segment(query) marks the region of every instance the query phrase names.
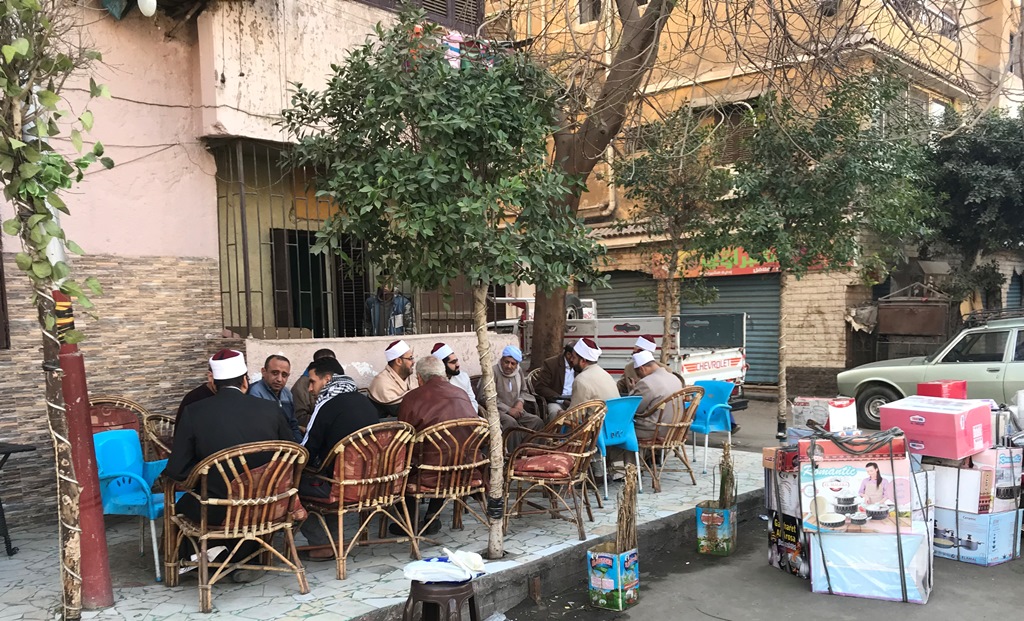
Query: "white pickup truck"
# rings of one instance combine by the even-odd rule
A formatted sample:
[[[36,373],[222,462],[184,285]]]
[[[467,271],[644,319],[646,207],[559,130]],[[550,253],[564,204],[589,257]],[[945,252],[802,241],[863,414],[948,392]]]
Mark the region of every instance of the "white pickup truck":
[[[669,356],[668,363],[670,369],[680,374],[688,386],[699,380],[722,380],[731,382],[736,386],[731,401],[734,411],[744,409],[748,403],[742,397],[742,387],[747,369],[744,350],[746,321],[743,313],[731,315],[711,314],[688,314],[675,316],[671,324]],[[663,336],[664,318],[659,316],[612,318],[597,318],[595,301],[581,299],[575,314],[582,319],[567,319],[563,343],[570,344],[583,337],[593,338],[602,350],[601,366],[616,378],[620,376],[629,360],[637,335],[653,335],[660,348]],[[497,298],[496,302],[517,303],[520,308],[528,308],[512,331],[519,334],[524,356],[529,357],[532,344],[532,298]]]

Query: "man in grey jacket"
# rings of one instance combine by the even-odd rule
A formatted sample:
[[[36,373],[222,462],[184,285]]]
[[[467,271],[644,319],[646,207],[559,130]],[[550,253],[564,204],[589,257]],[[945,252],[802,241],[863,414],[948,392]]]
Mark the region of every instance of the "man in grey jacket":
[[[683,386],[679,378],[659,365],[650,351],[641,351],[632,356],[635,370],[639,379],[634,385],[630,393],[631,396],[641,396],[642,400],[637,409],[637,415],[644,413],[652,406],[669,396],[681,390]],[[635,419],[635,430],[638,438],[652,438],[656,431],[655,423],[663,421],[671,421],[674,414],[670,403],[659,415]]]

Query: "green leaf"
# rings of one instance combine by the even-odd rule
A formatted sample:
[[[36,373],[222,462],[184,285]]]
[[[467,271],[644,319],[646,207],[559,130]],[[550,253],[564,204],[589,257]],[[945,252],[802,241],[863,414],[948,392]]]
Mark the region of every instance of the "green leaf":
[[[72,143],[74,147],[77,152],[81,153],[83,148],[83,141],[81,133],[78,129],[74,129],[71,131],[70,138]]]
[[[82,342],[87,338],[85,334],[79,330],[73,329],[69,330],[63,334],[63,340],[68,344],[77,344]]]
[[[6,62],[9,64],[13,61],[16,51],[14,47],[10,45],[3,45],[0,50]]]
[[[86,50],[84,53],[85,58],[94,61],[102,61],[102,55],[100,51],[96,50]]]
[[[50,218],[49,214],[33,214],[27,221],[27,226],[30,228],[34,227],[40,222],[49,218]]]
[[[26,143],[23,142],[12,137],[7,139],[13,150],[18,150],[26,146]]]
[[[16,236],[20,233],[22,224],[20,220],[16,218],[5,221],[3,224],[3,231],[7,234],[11,236]]]
[[[19,174],[23,179],[27,179],[35,176],[42,168],[40,165],[36,164],[28,163],[23,163],[19,168]]]
[[[78,255],[84,255],[85,253],[83,249],[76,243],[68,238],[65,243],[68,251]]]
[[[112,169],[115,164],[111,158],[107,157],[103,157],[98,161],[107,169]]]
[[[54,329],[56,320],[52,313],[47,313],[44,319],[44,326],[47,331],[51,331]]]
[[[56,221],[51,218],[47,220],[44,224],[44,228],[49,235],[53,237],[60,237],[62,233],[60,225]]]
[[[31,268],[32,273],[38,278],[43,279],[50,277],[52,273],[52,267],[48,261],[36,261],[32,263]]]
[[[14,166],[14,162],[13,158],[4,155],[0,155],[0,171],[5,173],[9,173],[13,171]]]
[[[101,295],[103,292],[100,282],[94,277],[88,277],[85,281],[85,285],[91,290],[93,294],[97,295]]]
[[[46,198],[46,202],[52,207],[61,211],[65,213],[68,213],[65,202],[63,200],[59,195],[54,192],[49,194]]]
[[[32,266],[32,261],[31,256],[24,252],[20,252],[16,254],[15,259],[16,265],[23,271],[29,271]]]
[[[104,148],[101,142],[98,141],[93,144],[92,153],[97,156],[102,156],[104,152]]]
[[[83,128],[87,131],[91,131],[93,125],[94,119],[93,114],[90,110],[85,110],[79,117],[79,119],[82,124]]]
[[[64,261],[59,261],[53,265],[53,276],[55,280],[62,280],[67,278],[70,274],[70,268]]]
[[[55,110],[60,100],[60,96],[52,91],[43,89],[37,92],[36,96],[40,104],[41,105],[50,110]]]
[[[21,56],[26,56],[29,51],[29,41],[24,38],[17,38],[12,44],[13,47],[16,53]]]

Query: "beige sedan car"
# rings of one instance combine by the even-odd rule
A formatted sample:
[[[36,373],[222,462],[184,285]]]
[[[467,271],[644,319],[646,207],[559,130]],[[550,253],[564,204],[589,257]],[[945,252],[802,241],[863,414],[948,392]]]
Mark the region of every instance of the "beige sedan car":
[[[929,356],[897,359],[870,363],[839,373],[837,379],[840,394],[856,398],[859,423],[862,427],[877,429],[879,425],[879,406],[916,393],[917,383],[938,380],[967,380],[968,398],[987,398],[1002,404],[1011,402],[1018,390],[1024,390],[1024,319],[993,320],[984,326],[965,329]]]

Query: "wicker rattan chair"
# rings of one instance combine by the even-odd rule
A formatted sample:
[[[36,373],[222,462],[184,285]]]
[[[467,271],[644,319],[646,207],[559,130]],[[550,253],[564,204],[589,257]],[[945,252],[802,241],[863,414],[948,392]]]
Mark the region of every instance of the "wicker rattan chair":
[[[507,531],[509,517],[533,513],[545,513],[576,523],[581,541],[586,539],[581,510],[586,507],[589,520],[594,521],[586,491],[593,483],[590,478],[589,466],[596,451],[597,438],[604,420],[604,402],[598,402],[602,406],[590,414],[580,425],[571,428],[564,434],[535,433],[533,439],[520,445],[509,457],[506,473],[505,527]],[[529,500],[528,496],[537,490],[547,496],[549,507],[544,507]],[[515,502],[508,504],[514,489],[516,494]],[[537,510],[523,511],[524,504]],[[572,516],[564,517],[562,507]]]
[[[429,520],[417,533],[417,537],[422,539],[423,530],[439,518],[441,512],[449,503],[454,505],[452,529],[462,529],[462,510],[467,511],[487,527],[486,508],[482,505],[479,513],[467,501],[476,494],[482,500],[486,485],[486,476],[490,462],[485,450],[489,439],[489,425],[480,417],[446,421],[429,427],[416,435],[412,462],[414,466],[407,488],[407,495],[416,499],[413,511],[412,522],[414,526],[419,524],[419,501],[423,499],[443,499],[443,503]]]
[[[367,427],[342,439],[333,448],[329,456],[318,470],[304,474],[330,484],[332,489],[327,497],[303,497],[302,502],[313,518],[317,519],[325,529],[336,558],[338,580],[346,578],[346,558],[357,543],[392,543],[410,540],[412,556],[419,558],[418,546],[404,497],[408,483],[415,429],[407,423],[395,421],[381,423]],[[346,547],[344,538],[343,517],[350,513],[358,516],[359,524],[357,531]],[[368,530],[371,519],[379,514],[386,518],[381,525],[382,536],[378,539],[368,540]],[[383,538],[384,523],[389,520],[397,524],[409,536],[396,538]],[[337,542],[327,521],[328,516],[336,518]]]
[[[101,420],[107,416],[113,416],[115,420],[121,418],[116,411],[120,410],[131,413],[135,418],[130,426],[138,432],[140,440],[143,446],[144,457],[148,460],[156,459],[146,445],[144,430],[144,419],[150,412],[140,404],[128,398],[122,396],[102,395],[90,397],[90,409],[96,409],[91,413],[92,419],[93,433],[121,428],[125,428],[125,425],[120,425],[108,427],[97,427],[98,423],[102,425]]]
[[[152,453],[150,458],[158,460],[169,458],[173,441],[176,417],[163,414],[146,414],[144,420],[144,445]]]
[[[686,437],[704,392],[702,387],[688,386],[653,405],[645,412],[636,415],[634,420],[650,419],[654,421],[654,435],[650,437],[638,437],[643,468],[652,476],[652,486],[655,492],[661,492],[660,478],[666,467],[666,451],[675,454],[682,462],[690,476],[692,483],[696,486],[696,481],[692,467],[685,450]]]
[[[212,585],[232,571],[240,569],[255,569],[295,573],[302,595],[309,592],[305,571],[299,559],[293,536],[293,522],[305,516],[297,500],[299,478],[308,458],[307,449],[294,443],[278,441],[265,441],[241,445],[218,452],[196,465],[185,482],[177,485],[165,485],[165,521],[166,585],[177,586],[180,567],[197,566],[201,612],[210,612],[212,608]],[[176,511],[173,495],[176,488],[184,490],[198,501],[201,519],[197,522]],[[209,561],[208,551],[217,541],[231,547],[227,561]],[[195,561],[178,560],[178,551],[184,539],[189,541],[196,555]],[[259,544],[257,550],[237,559],[235,554],[247,541]],[[285,538],[285,555],[273,548],[273,538],[281,531]],[[222,523],[214,524],[210,514],[225,511]],[[285,565],[277,568],[271,564],[275,558]],[[222,496],[211,495],[211,490],[222,490]]]

